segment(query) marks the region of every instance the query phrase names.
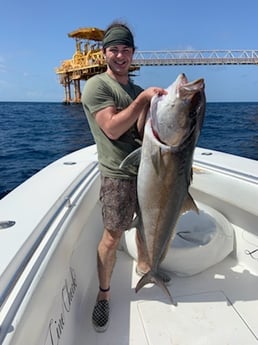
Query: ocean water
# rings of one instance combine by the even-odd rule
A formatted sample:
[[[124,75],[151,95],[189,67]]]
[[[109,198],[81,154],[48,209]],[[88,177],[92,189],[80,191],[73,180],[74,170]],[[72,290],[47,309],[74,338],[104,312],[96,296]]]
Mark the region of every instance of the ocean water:
[[[94,143],[81,104],[64,105],[59,103],[0,102],[0,199],[5,195],[45,166],[64,155]],[[238,155],[257,160],[258,156],[258,102],[256,103],[208,103],[204,124],[199,140],[198,146]]]

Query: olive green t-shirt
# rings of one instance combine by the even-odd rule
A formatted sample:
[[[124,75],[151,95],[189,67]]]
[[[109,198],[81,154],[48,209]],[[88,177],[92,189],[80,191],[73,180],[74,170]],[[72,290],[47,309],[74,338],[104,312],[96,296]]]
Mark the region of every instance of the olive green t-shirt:
[[[106,73],[102,73],[94,76],[87,81],[84,88],[82,96],[82,104],[89,123],[90,128],[97,146],[99,165],[100,170],[104,176],[122,178],[132,178],[133,176],[119,169],[119,165],[127,155],[139,147],[139,143],[135,139],[139,138],[136,124],[116,140],[109,139],[97,124],[95,120],[95,113],[104,108],[114,105],[118,112],[128,107],[133,100],[137,97],[139,93],[143,91],[141,87],[130,82],[126,85],[122,85],[112,78]]]

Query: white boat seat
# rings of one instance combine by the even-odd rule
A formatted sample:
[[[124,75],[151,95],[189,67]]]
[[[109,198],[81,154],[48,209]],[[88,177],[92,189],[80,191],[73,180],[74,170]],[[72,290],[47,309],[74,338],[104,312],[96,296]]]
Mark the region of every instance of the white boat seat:
[[[214,265],[220,262],[232,252],[234,243],[234,231],[230,222],[219,212],[212,208],[200,203],[197,203],[200,211],[199,215],[192,211],[187,212],[179,218],[176,228],[176,235],[171,244],[164,261],[162,262],[161,267],[165,270],[176,273],[177,275],[186,276],[197,274]],[[121,242],[122,249],[129,254],[132,258],[137,259],[137,250],[135,240],[135,228],[125,232]]]

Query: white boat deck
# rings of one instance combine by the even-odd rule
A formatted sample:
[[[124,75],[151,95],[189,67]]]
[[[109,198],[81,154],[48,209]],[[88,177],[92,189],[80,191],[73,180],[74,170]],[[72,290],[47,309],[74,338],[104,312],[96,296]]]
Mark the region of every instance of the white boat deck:
[[[103,230],[100,205],[98,201],[99,177],[96,162],[96,150],[94,146],[76,152],[55,162],[23,184],[1,201],[0,219],[15,221],[15,226],[1,230],[0,293],[0,344],[9,345],[169,345],[258,345],[258,260],[257,207],[258,187],[257,162],[203,149],[196,150],[196,163],[191,193],[195,200],[221,213],[234,228],[234,251],[222,261],[195,275],[180,277],[173,274],[169,289],[177,306],[171,305],[169,299],[159,287],[148,284],[136,294],[135,287],[139,279],[135,272],[135,261],[125,252],[119,250],[111,284],[111,304],[110,325],[105,333],[96,333],[91,323],[91,316],[98,290],[96,259],[96,249]],[[204,263],[204,267],[223,252],[220,244],[219,251],[210,252],[194,251],[190,259],[183,254],[179,263]]]
[[[209,345],[224,345],[228,344],[237,345],[249,345],[258,344],[258,324],[257,320],[258,302],[258,276],[253,274],[237,263],[232,256],[227,257],[224,261],[201,273],[190,277],[180,277],[173,275],[169,289],[177,306],[171,305],[167,297],[159,287],[150,284],[136,294],[134,290],[139,278],[135,273],[135,263],[125,252],[119,252],[112,282],[111,316],[109,328],[105,333],[96,333],[91,324],[91,314],[97,291],[93,291],[92,300],[85,305],[84,315],[80,321],[82,331],[75,340],[75,344],[135,345],[155,345],[159,344],[188,345],[202,344]]]

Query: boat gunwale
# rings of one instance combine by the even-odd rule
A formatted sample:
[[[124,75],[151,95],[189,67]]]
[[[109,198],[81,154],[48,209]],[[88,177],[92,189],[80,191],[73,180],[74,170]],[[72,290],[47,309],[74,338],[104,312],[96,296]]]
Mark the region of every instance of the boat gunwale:
[[[99,174],[98,168],[98,164],[95,160],[87,166],[83,174],[79,176],[79,180],[76,180],[76,183],[68,193],[66,189],[63,194],[63,199],[61,205],[58,199],[52,207],[53,212],[46,223],[43,227],[34,243],[30,247],[23,260],[20,262],[11,278],[1,292],[0,297],[0,311],[1,309],[0,320],[1,329],[0,336],[0,342],[4,340],[10,326],[15,315],[26,295],[28,290],[34,279],[35,274],[41,265],[44,258],[44,253],[48,251],[59,232],[63,224],[69,216],[77,202],[85,191],[91,184],[93,179]],[[54,228],[53,225],[58,218],[60,218]],[[37,255],[37,250],[41,249],[39,255]],[[39,248],[43,243],[43,248]],[[21,286],[17,289],[20,284]]]

